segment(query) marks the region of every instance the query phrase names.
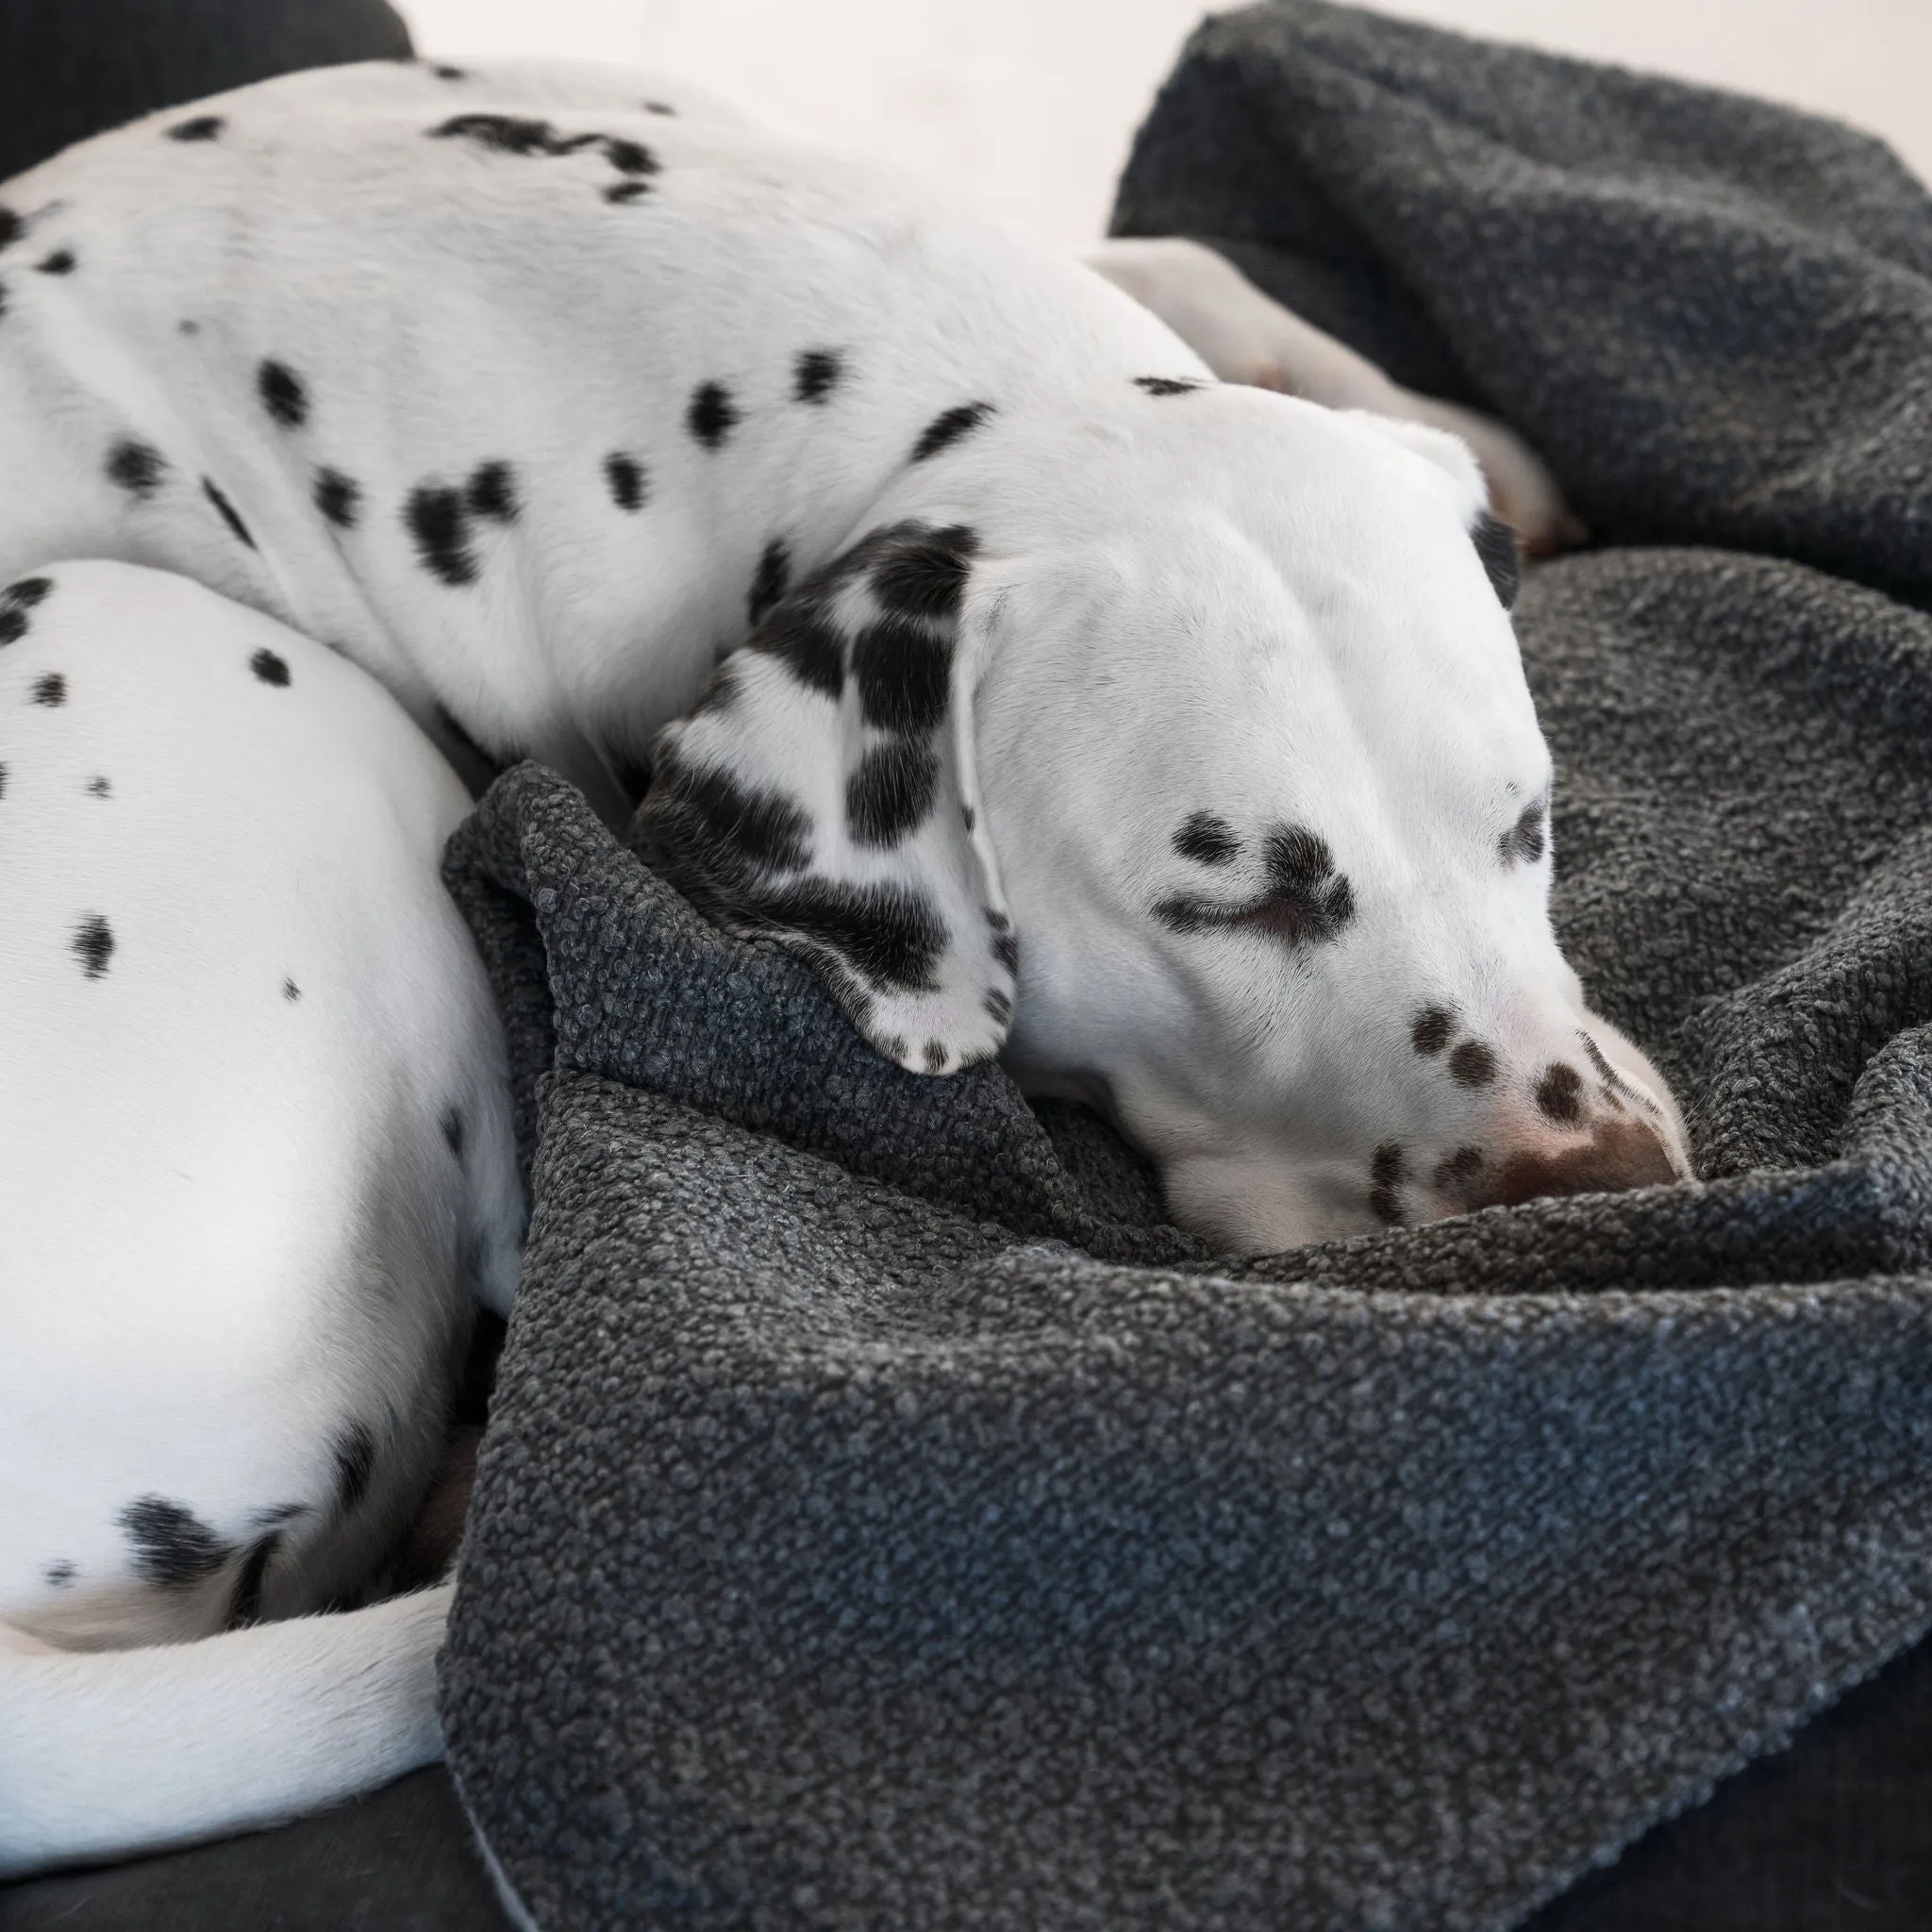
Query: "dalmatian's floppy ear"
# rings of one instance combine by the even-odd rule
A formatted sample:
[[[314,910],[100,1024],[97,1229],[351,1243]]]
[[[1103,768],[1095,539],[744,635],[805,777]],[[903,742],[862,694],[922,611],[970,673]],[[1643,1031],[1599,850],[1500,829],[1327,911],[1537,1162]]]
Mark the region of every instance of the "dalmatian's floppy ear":
[[[713,922],[739,936],[773,939],[799,953],[822,973],[856,1026],[880,1053],[916,1073],[949,1074],[991,1058],[1004,1042],[1012,1013],[1017,955],[978,797],[972,704],[980,653],[962,616],[975,539],[969,529],[904,522],[873,532],[770,612],[746,644],[719,667],[694,711],[661,732],[651,753],[651,786],[633,824],[630,842]]]

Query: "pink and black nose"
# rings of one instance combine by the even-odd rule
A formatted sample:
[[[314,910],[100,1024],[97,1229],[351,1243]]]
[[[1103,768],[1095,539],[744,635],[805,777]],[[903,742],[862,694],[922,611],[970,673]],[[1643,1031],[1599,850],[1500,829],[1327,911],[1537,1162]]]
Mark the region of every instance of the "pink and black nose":
[[[1574,1060],[1551,1058],[1513,1079],[1502,1054],[1483,1041],[1464,1037],[1450,1008],[1426,1008],[1411,1028],[1415,1050],[1427,1058],[1439,1056],[1451,1085],[1466,1090],[1475,1122],[1469,1139],[1424,1162],[1394,1142],[1376,1148],[1371,1163],[1369,1206],[1378,1219],[1394,1224],[1541,1198],[1666,1185],[1685,1177],[1664,1110],[1651,1094],[1612,1066],[1587,1032],[1574,1034]]]

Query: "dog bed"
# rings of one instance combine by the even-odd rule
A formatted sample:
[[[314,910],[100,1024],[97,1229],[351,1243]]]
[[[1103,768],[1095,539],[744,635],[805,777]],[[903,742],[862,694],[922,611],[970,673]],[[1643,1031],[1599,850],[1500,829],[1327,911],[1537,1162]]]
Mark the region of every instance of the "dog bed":
[[[523,1909],[545,1926],[1041,1928],[1503,1927],[1759,1753],[1932,1624],[1932,201],[1880,143],[1784,109],[1295,0],[1208,22],[1141,133],[1116,215],[1121,232],[1194,234],[1409,380],[1497,408],[1550,458],[1601,547],[1530,573],[1517,615],[1531,683],[1558,760],[1557,924],[1599,1008],[1651,1047],[1687,1105],[1701,1185],[1532,1204],[1261,1260],[1225,1261],[1164,1224],[1148,1174],[1096,1119],[1066,1105],[1029,1108],[998,1070],[921,1080],[873,1056],[805,966],[715,933],[537,767],[506,774],[453,845],[448,874],[482,941],[512,1027],[535,1220],[473,1512],[442,1688],[452,1768],[475,1825]]]

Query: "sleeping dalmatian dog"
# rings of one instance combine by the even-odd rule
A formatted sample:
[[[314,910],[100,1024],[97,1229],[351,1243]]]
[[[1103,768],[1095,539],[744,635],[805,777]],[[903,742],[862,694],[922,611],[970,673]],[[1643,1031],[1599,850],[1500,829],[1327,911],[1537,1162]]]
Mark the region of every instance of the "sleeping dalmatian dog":
[[[1640,1052],[1588,1008],[1549,925],[1551,771],[1510,630],[1516,557],[1467,446],[1438,428],[1233,385],[1107,279],[927,202],[879,171],[762,136],[697,96],[597,72],[389,66],[302,74],[134,125],[63,156],[0,192],[0,1870],[120,1851],[269,1820],[402,1771],[436,1750],[430,1669],[446,1597],[438,1590],[327,1616],[419,1491],[465,1296],[507,1297],[516,1225],[497,1038],[433,864],[463,795],[402,712],[470,772],[522,754],[549,761],[720,924],[798,950],[881,1054],[937,1076],[1000,1056],[1029,1090],[1091,1100],[1158,1163],[1174,1216],[1232,1248],[1263,1251],[1553,1192],[1663,1183],[1689,1172],[1670,1095]],[[1278,387],[1405,407],[1291,328],[1272,348]],[[1224,284],[1199,300],[1243,329],[1256,316]]]

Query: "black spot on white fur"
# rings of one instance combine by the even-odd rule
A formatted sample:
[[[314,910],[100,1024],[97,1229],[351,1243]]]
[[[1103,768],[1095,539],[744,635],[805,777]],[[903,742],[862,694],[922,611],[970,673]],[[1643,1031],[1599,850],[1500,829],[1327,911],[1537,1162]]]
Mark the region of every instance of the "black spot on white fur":
[[[111,795],[111,782],[104,775],[97,775],[90,779],[85,789],[90,796],[105,799]]]
[[[250,659],[250,668],[256,677],[266,684],[275,687],[287,687],[291,680],[290,667],[285,659],[272,650],[263,648],[257,651]]]
[[[985,908],[984,915],[989,930],[992,935],[991,948],[996,960],[1009,973],[1016,973],[1018,964],[1018,943],[1007,914],[991,908]]]
[[[479,570],[469,541],[469,512],[462,489],[427,483],[412,491],[405,507],[405,521],[425,567],[447,585],[458,588],[475,583]]]
[[[204,493],[237,540],[252,550],[257,548],[254,539],[240,515],[226,496],[211,479],[205,476],[201,479]]]
[[[143,1581],[161,1588],[186,1588],[201,1582],[220,1569],[233,1550],[184,1505],[155,1495],[135,1499],[121,1511],[116,1523],[127,1539],[131,1567]]]
[[[1271,834],[1267,842],[1267,864],[1274,905],[1286,915],[1288,925],[1300,942],[1318,943],[1333,940],[1356,916],[1351,882],[1335,870],[1328,846],[1317,836],[1299,827],[1287,827]]]
[[[150,445],[131,438],[119,441],[109,452],[105,471],[111,481],[136,497],[144,499],[152,496],[159,487],[168,467],[165,458]]]
[[[42,1573],[43,1580],[47,1587],[58,1590],[69,1588],[76,1578],[77,1569],[73,1561],[62,1559],[47,1565]]]
[[[914,445],[911,459],[915,462],[928,459],[959,441],[989,419],[994,412],[994,405],[985,401],[976,401],[948,408],[933,420],[921,434]]]
[[[1191,813],[1174,835],[1174,846],[1183,856],[1203,864],[1217,866],[1230,862],[1240,852],[1240,840],[1226,822],[1212,812],[1202,810]]]
[[[614,452],[605,458],[604,474],[613,501],[619,508],[634,514],[644,507],[648,494],[648,477],[644,467],[637,458],[624,452]]]
[[[1452,1078],[1458,1084],[1474,1090],[1490,1085],[1496,1076],[1500,1063],[1494,1050],[1480,1041],[1463,1041],[1449,1055],[1448,1067]]]
[[[284,363],[271,358],[262,360],[258,369],[258,393],[267,412],[281,427],[295,428],[303,426],[308,419],[309,406],[306,388],[298,376]]]
[[[1521,571],[1519,542],[1515,530],[1485,510],[1479,516],[1472,534],[1472,540],[1500,603],[1507,611],[1512,608],[1519,593]]]
[[[1453,1036],[1455,1018],[1452,1009],[1440,1006],[1429,1006],[1417,1014],[1411,1025],[1411,1041],[1417,1055],[1431,1057],[1444,1049]]]
[[[104,916],[96,913],[85,916],[77,926],[71,941],[71,949],[81,963],[84,974],[88,979],[99,979],[106,976],[116,944],[109,924]]]
[[[740,412],[727,389],[717,381],[706,381],[694,390],[687,408],[686,423],[691,435],[707,450],[715,451],[722,446],[741,419]]]
[[[645,111],[661,116],[673,116],[677,112],[674,106],[658,100],[646,100],[641,104]]]
[[[0,205],[0,251],[14,243],[25,230],[25,224],[15,210],[4,205]]]
[[[36,272],[50,275],[60,276],[72,274],[77,265],[76,257],[70,248],[60,248],[50,254],[36,264]]]
[[[168,128],[168,138],[177,142],[189,143],[211,142],[218,139],[225,130],[225,123],[223,117],[216,115],[200,115]]]
[[[858,886],[812,877],[750,896],[737,916],[770,930],[824,949],[874,985],[905,991],[937,990],[936,970],[950,935],[936,908],[917,889],[891,883]]]
[[[547,120],[478,111],[457,115],[428,130],[429,139],[465,140],[490,152],[509,156],[555,158],[574,154],[602,139],[593,133],[564,137]]]
[[[641,817],[652,856],[675,882],[703,874],[727,891],[747,889],[766,874],[801,872],[810,861],[810,818],[800,805],[777,792],[745,786],[722,771],[695,769],[674,756],[660,756]]]
[[[643,177],[658,174],[660,164],[652,151],[642,143],[625,138],[609,138],[604,142],[603,153],[608,162],[621,174],[633,177]]]
[[[452,1156],[460,1163],[462,1159],[465,1135],[462,1116],[455,1107],[445,1108],[441,1120],[441,1130]]]
[[[747,599],[748,621],[755,628],[769,610],[776,605],[784,595],[790,580],[791,563],[788,546],[781,538],[773,538],[762,552]]]
[[[30,613],[52,592],[52,580],[44,576],[33,576],[18,580],[0,591],[0,647],[11,644],[25,637],[30,627]]]
[[[473,515],[506,525],[514,525],[521,513],[513,468],[508,462],[497,459],[483,463],[474,472],[466,487],[465,497],[468,508]]]
[[[349,1424],[338,1434],[331,1448],[336,1474],[336,1497],[338,1512],[343,1516],[354,1510],[367,1493],[375,1460],[375,1438],[366,1424],[358,1422]]]
[[[975,532],[961,525],[935,529],[911,522],[885,527],[860,546],[875,554],[869,579],[874,594],[891,611],[939,622],[957,618],[962,603],[972,558],[978,547]]]
[[[847,673],[843,637],[829,614],[832,596],[856,577],[862,577],[886,614],[853,641],[853,675],[859,678],[866,721],[888,729],[917,733],[931,729],[943,714],[949,644],[928,633],[958,614],[976,539],[963,525],[938,529],[910,521],[875,530],[808,582],[797,594],[777,604],[752,635],[750,648],[779,658],[804,686],[836,701],[842,695]]]
[[[924,735],[938,728],[945,714],[951,658],[951,640],[909,619],[887,614],[863,627],[852,643],[851,667],[865,722],[878,729],[911,736]]]
[[[1539,1109],[1549,1120],[1559,1124],[1574,1124],[1581,1118],[1583,1083],[1581,1075],[1573,1068],[1561,1062],[1550,1066],[1537,1085],[1534,1096]]]
[[[430,71],[436,78],[449,82],[458,82],[468,78],[467,71],[459,67],[449,64],[439,64],[432,67]]]
[[[816,348],[801,352],[794,364],[793,398],[801,403],[824,404],[843,377],[845,372],[843,353],[835,349]]]
[[[457,115],[427,131],[431,139],[467,141],[492,154],[530,158],[566,158],[594,148],[621,178],[601,190],[607,201],[623,204],[636,201],[647,193],[660,164],[650,148],[635,140],[591,132],[565,135],[545,120],[489,112],[472,112]]]
[[[36,705],[48,708],[57,708],[65,704],[68,693],[66,678],[63,674],[50,673],[40,676],[29,688],[30,701]]]
[[[1135,385],[1150,395],[1160,397],[1179,395],[1202,389],[1207,386],[1201,379],[1154,375],[1144,375],[1133,378]]]
[[[332,468],[323,467],[316,472],[313,489],[313,499],[322,515],[331,524],[340,528],[354,528],[358,520],[361,496],[360,487],[350,477]]]
[[[844,668],[841,637],[821,611],[811,603],[798,599],[774,610],[750,640],[751,648],[782,660],[799,683],[835,701],[843,694]]]
[[[899,842],[929,815],[937,793],[940,772],[938,758],[924,745],[914,741],[887,741],[866,751],[848,781],[845,807],[848,827],[855,841],[863,846],[887,847]]]
[[[300,1002],[302,996],[300,988],[292,978],[285,978],[282,984],[281,993],[284,1001],[291,1004]]]

